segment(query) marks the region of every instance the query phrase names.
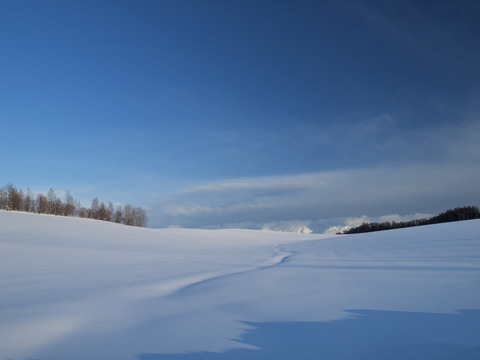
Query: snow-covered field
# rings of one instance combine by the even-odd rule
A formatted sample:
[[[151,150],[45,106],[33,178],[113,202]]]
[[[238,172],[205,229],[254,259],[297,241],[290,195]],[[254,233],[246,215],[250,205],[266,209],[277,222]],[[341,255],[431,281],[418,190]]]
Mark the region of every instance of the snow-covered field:
[[[166,359],[382,359],[480,359],[480,220],[469,221],[348,236],[333,236],[240,230],[143,229],[103,222],[1,211],[0,219],[0,359],[76,360],[81,359],[143,360]]]

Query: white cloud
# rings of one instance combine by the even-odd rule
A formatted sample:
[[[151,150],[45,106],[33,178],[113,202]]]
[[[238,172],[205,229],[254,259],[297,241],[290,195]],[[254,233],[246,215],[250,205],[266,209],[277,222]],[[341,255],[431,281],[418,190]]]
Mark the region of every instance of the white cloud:
[[[257,191],[262,190],[283,189],[288,190],[312,188],[326,184],[318,178],[317,174],[302,174],[300,175],[293,175],[275,176],[237,179],[203,185],[184,190],[182,193],[186,194],[206,192],[204,193],[213,192],[228,191],[253,190]]]
[[[304,233],[308,234],[313,232],[308,225],[311,221],[291,220],[293,221],[281,221],[265,223],[261,228],[262,230],[273,231],[293,232],[298,233]]]
[[[337,225],[329,227],[328,229],[323,232],[326,234],[336,234],[350,229],[351,228],[359,226],[363,223],[370,223],[375,222],[379,223],[386,222],[397,222],[408,221],[418,219],[430,218],[434,215],[432,214],[414,213],[416,214],[403,215],[393,214],[374,217],[370,217],[365,215],[358,217],[352,217],[345,219],[342,225]]]
[[[435,214],[414,213],[416,214],[405,215],[403,216],[396,214],[386,215],[378,217],[373,219],[373,222],[400,222],[413,220],[427,218],[431,217]]]
[[[256,228],[280,222],[290,222],[300,218],[303,225],[317,232],[326,229],[324,221],[319,219],[351,218],[344,226],[352,226],[360,214],[367,214],[369,219],[378,219],[382,221],[401,220],[401,216],[384,214],[414,214],[418,212],[434,214],[456,206],[480,204],[480,168],[476,166],[455,164],[417,165],[413,166],[349,170],[319,173],[239,179],[206,184],[186,189],[171,196],[171,198],[155,205],[149,213],[152,226],[168,226],[173,224],[185,227],[223,227],[227,224],[249,223]],[[272,225],[268,228],[277,228]]]

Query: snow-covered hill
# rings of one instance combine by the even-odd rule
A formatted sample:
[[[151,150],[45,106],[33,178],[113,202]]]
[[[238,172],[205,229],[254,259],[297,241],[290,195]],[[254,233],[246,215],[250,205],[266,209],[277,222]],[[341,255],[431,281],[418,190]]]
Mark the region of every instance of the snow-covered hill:
[[[478,220],[347,236],[335,236],[240,230],[145,229],[89,220],[0,211],[0,359],[113,359],[319,359],[480,359],[480,224]]]

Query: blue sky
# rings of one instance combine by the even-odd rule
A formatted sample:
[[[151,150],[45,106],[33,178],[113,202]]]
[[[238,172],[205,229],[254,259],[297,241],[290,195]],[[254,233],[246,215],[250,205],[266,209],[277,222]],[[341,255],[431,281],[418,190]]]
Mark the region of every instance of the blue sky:
[[[0,124],[0,181],[39,192],[68,190],[86,205],[96,196],[101,200],[146,207],[152,226],[265,227],[261,224],[307,223],[320,232],[325,226],[363,215],[374,217],[391,214],[435,213],[457,205],[480,205],[480,105],[480,3],[472,1],[181,1],[0,1]]]

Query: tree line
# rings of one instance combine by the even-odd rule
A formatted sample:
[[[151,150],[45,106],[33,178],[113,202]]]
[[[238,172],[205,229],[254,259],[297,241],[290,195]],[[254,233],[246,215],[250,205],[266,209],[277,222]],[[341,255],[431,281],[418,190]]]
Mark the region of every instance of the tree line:
[[[351,228],[342,232],[341,234],[351,234],[378,231],[425,225],[434,224],[464,220],[479,219],[480,217],[480,212],[477,206],[465,206],[447,210],[447,211],[427,219],[426,218],[402,222],[362,223],[360,226]]]
[[[42,194],[34,195],[28,187],[26,193],[9,183],[0,189],[0,209],[28,212],[40,214],[48,214],[93,219],[123,224],[133,226],[146,227],[148,220],[145,210],[139,207],[135,207],[129,204],[115,208],[110,201],[107,205],[103,202],[99,202],[98,197],[93,199],[90,207],[86,208],[67,191],[63,200],[55,194],[52,187],[46,195]]]

